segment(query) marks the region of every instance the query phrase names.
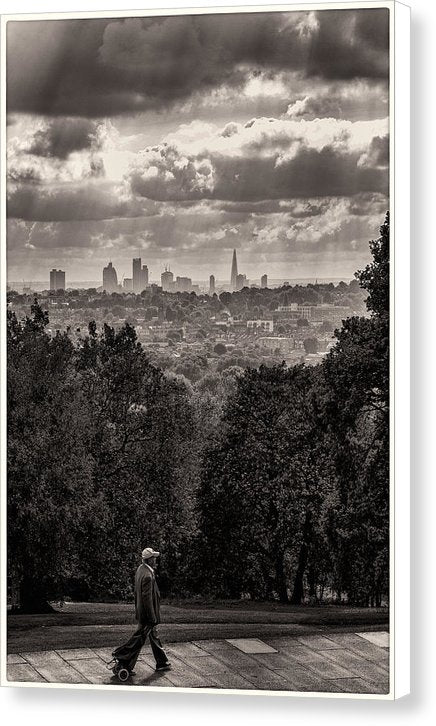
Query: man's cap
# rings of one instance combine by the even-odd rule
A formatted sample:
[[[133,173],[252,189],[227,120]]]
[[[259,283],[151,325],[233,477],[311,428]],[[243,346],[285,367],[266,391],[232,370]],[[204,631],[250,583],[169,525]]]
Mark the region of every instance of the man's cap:
[[[148,559],[152,557],[157,557],[161,554],[159,552],[154,550],[150,547],[146,547],[142,552],[142,559]]]

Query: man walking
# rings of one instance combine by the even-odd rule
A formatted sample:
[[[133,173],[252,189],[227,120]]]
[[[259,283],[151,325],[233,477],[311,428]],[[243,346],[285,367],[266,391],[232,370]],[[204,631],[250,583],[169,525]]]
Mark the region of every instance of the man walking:
[[[156,563],[156,559],[160,553],[147,546],[142,552],[142,562],[136,571],[135,580],[135,603],[136,619],[138,623],[138,628],[129,640],[123,645],[114,650],[112,655],[117,662],[114,671],[118,673],[121,669],[126,669],[132,673],[140,652],[148,636],[156,663],[156,671],[166,670],[171,667],[156,631],[156,627],[160,622],[160,593],[156,582],[154,570]]]

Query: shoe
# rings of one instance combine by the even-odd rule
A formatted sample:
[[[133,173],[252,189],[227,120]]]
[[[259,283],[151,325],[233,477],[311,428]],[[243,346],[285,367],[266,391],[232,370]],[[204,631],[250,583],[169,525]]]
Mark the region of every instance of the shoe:
[[[160,665],[156,665],[155,671],[161,671],[168,670],[171,668],[171,664],[168,662],[167,662]]]

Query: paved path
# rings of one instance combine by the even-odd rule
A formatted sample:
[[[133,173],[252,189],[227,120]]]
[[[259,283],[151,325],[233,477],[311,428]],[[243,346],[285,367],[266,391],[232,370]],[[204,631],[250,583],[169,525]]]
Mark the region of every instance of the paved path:
[[[172,664],[171,670],[157,674],[154,669],[154,660],[149,646],[145,646],[135,668],[136,674],[126,683],[135,686],[233,689],[387,694],[389,690],[389,637],[387,632],[366,632],[362,633],[332,633],[291,637],[269,637],[262,640],[250,638],[223,640],[206,640],[167,644],[166,649]],[[8,655],[8,680],[14,682],[41,682],[76,684],[120,684],[105,665],[111,658],[111,648],[51,650]]]

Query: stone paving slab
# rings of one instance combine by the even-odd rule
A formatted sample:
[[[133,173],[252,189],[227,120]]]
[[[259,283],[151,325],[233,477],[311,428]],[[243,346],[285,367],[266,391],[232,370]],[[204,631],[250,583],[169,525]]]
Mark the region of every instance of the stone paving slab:
[[[112,653],[114,649],[114,647],[106,648],[96,648],[91,651],[92,655],[91,658],[95,655],[102,659],[105,663],[109,663],[112,659]]]
[[[206,650],[211,653],[220,650],[228,650],[232,648],[227,640],[222,640],[213,639],[209,640],[192,641],[194,645]]]
[[[83,659],[87,659],[95,657],[94,651],[89,648],[82,648],[80,649],[64,649],[55,651],[60,655],[60,657],[67,661]]]
[[[178,643],[170,645],[167,649],[168,653],[174,653],[175,655],[183,658],[184,655],[195,657],[202,657],[208,655],[208,651],[191,642],[185,643]]]
[[[193,669],[200,670],[203,675],[207,676],[232,670],[230,667],[217,658],[211,655],[207,655],[200,659],[196,657],[186,656],[183,659],[184,663]],[[173,658],[170,663],[173,664]]]
[[[252,656],[253,658],[258,664],[266,666],[273,670],[286,669],[291,667],[295,665],[295,659],[291,658],[291,657],[287,651],[268,654],[256,654]]]
[[[269,645],[258,639],[226,639],[228,643],[229,643],[240,650],[244,653],[268,653],[275,652],[276,649]]]
[[[259,666],[257,667],[244,670],[244,677],[252,683],[258,690],[286,690],[289,688],[289,684],[286,678],[277,672],[266,667]]]
[[[389,692],[388,651],[385,645],[378,645],[359,634],[322,634],[266,639],[241,639],[248,642],[251,649],[264,652],[243,652],[231,642],[239,639],[167,643],[166,648],[172,667],[169,671],[156,672],[154,659],[149,643],[143,649],[135,667],[135,673],[125,684],[131,686],[180,688],[216,688],[223,689],[347,693],[370,693],[385,694]],[[89,683],[113,685],[121,684],[105,664],[111,660],[112,648],[82,648],[12,654],[8,658],[8,681],[19,682]],[[386,637],[378,640],[385,644]]]
[[[80,659],[70,662],[74,667],[88,682],[96,684],[104,684],[109,682],[112,675],[100,658],[94,657],[95,658],[84,659]]]
[[[374,685],[367,682],[363,679],[358,677],[352,677],[354,678],[337,679],[331,681],[332,685],[337,687],[338,692],[350,693],[359,694],[367,694],[374,693]]]
[[[226,665],[229,670],[234,670],[238,672],[245,672],[245,670],[265,665],[256,659],[253,654],[248,655],[233,648],[230,652],[225,650],[215,651],[214,655],[219,660]]]
[[[47,682],[43,676],[39,673],[31,666],[26,663],[24,664],[12,664],[7,667],[7,677],[8,681],[27,682],[36,682],[45,683]]]
[[[389,648],[389,632],[372,632],[370,633],[357,633],[358,636],[365,639],[371,643],[379,647],[385,648]]]
[[[335,680],[326,680],[322,678],[314,672],[302,666],[294,665],[284,669],[280,669],[275,672],[284,677],[288,683],[288,689],[292,691],[309,692],[341,692],[339,687],[336,684]]]
[[[376,662],[382,667],[385,667],[388,672],[389,668],[389,654],[387,650],[377,646],[356,634],[350,633],[346,634],[332,634],[328,636],[331,639],[342,647],[363,657],[371,661]]]
[[[256,690],[256,686],[240,674],[230,671],[214,674],[212,677],[215,687],[220,688],[227,689]]]
[[[322,678],[327,679],[346,678],[350,673],[343,667],[333,662],[326,657],[325,652],[314,651],[307,647],[303,646],[288,651],[289,656],[297,662],[313,671]]]
[[[307,646],[315,650],[324,650],[340,648],[341,646],[334,641],[322,635],[316,635],[314,636],[298,636],[297,641],[302,644]]]
[[[189,669],[176,669],[172,667],[171,670],[166,672],[166,676],[173,686],[189,688],[214,688],[214,681],[210,674],[202,674],[196,671]]]
[[[276,649],[280,650],[284,647],[298,647],[302,645],[302,644],[298,639],[299,636],[294,636],[290,637],[284,636],[286,637],[271,637],[265,638],[264,642]]]
[[[351,673],[373,683],[378,683],[386,681],[386,671],[375,663],[370,662],[361,656],[343,649],[337,649],[325,653],[326,658],[346,669]]]
[[[36,670],[40,673],[47,682],[57,682],[79,684],[89,682],[77,670],[68,663],[55,651],[40,651],[29,653],[23,653],[23,657]]]

